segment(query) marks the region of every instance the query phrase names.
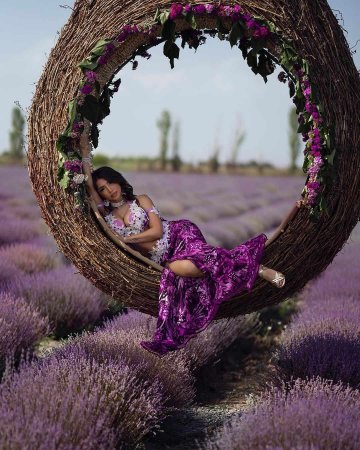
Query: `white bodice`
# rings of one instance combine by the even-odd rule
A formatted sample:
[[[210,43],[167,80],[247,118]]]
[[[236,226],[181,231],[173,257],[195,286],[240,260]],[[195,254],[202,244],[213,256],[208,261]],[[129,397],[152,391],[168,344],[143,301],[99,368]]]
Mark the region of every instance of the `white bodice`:
[[[128,226],[120,219],[116,217],[111,213],[105,216],[106,221],[112,230],[124,237],[140,233],[146,230],[149,225],[149,218],[148,213],[152,212],[158,215],[162,221],[163,229],[163,235],[161,239],[157,240],[154,246],[150,252],[151,259],[159,264],[162,262],[162,257],[168,248],[169,242],[169,224],[167,220],[161,217],[159,210],[154,206],[149,209],[144,209],[137,204],[136,200],[128,201],[130,210],[129,220],[129,224]]]

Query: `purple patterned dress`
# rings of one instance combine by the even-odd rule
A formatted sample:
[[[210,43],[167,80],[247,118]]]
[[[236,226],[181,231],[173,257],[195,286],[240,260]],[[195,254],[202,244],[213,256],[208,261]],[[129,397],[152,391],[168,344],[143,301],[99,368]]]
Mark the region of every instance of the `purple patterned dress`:
[[[220,303],[229,299],[245,290],[251,290],[255,282],[267,238],[266,234],[261,234],[230,250],[209,245],[197,225],[186,219],[175,220],[169,221],[160,216],[159,211],[154,207],[148,210],[141,208],[134,200],[130,205],[129,227],[125,226],[111,215],[105,217],[111,228],[123,236],[138,233],[146,229],[149,221],[148,213],[153,212],[159,216],[163,225],[163,237],[159,239],[150,253],[152,260],[164,266],[166,262],[185,259],[192,261],[197,267],[206,274],[202,277],[185,277],[176,275],[170,268],[164,267],[161,276],[159,294],[159,312],[156,330],[152,340],[139,342],[145,349],[161,357],[167,353],[184,347],[188,341],[198,333],[205,329],[217,313]]]

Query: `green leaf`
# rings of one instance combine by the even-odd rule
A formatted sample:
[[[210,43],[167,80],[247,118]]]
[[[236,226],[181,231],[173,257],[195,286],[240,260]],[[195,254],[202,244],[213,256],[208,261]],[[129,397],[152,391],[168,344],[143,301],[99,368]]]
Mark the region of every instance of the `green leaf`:
[[[159,8],[157,8],[156,11],[153,21],[154,20],[155,22],[158,21],[160,13]]]
[[[165,41],[163,52],[165,56],[167,56],[170,60],[171,69],[172,68],[174,68],[174,58],[178,59],[179,58],[180,48],[174,42],[170,41]]]
[[[59,182],[60,182],[63,177],[65,173],[65,169],[63,165],[63,164],[62,162],[60,166],[59,164],[57,175],[57,178]],[[60,165],[60,162],[59,163]]]
[[[229,31],[230,30],[226,27],[224,25],[221,19],[218,16],[217,21],[217,28],[219,32],[219,33],[223,34],[227,34]]]
[[[63,176],[59,182],[60,186],[64,189],[66,189],[68,187],[69,181],[69,177],[67,172],[65,171],[63,175]]]
[[[303,97],[303,95],[301,87],[299,80],[297,80],[295,85],[296,97],[299,99]]]
[[[97,123],[100,110],[99,105],[97,98],[90,94],[85,96],[84,104],[79,107],[81,114],[91,122],[93,123]]]
[[[176,26],[175,22],[170,19],[167,19],[163,25],[161,34],[164,39],[169,40],[173,40],[175,36],[175,30]]]
[[[162,25],[168,20],[170,12],[169,11],[165,11],[165,12],[160,13],[158,17],[158,20]]]
[[[254,73],[256,73],[258,72],[253,70],[257,70],[257,54],[252,51],[254,50],[251,50],[248,54],[246,60],[247,58],[247,63],[249,68],[250,66]]]
[[[293,82],[291,80],[289,83],[289,95],[291,99],[294,96],[295,92],[295,86]]]
[[[254,52],[258,53],[259,51],[260,50],[264,48],[266,44],[266,42],[264,39],[260,38],[256,38],[252,37],[250,41],[251,43],[252,49],[253,47]]]
[[[98,147],[98,145],[99,131],[96,125],[94,123],[91,128],[91,131],[90,135],[91,141],[95,149],[96,148]]]
[[[198,28],[197,27],[197,24],[195,16],[192,12],[190,12],[186,14],[185,19],[188,24],[194,29]]]
[[[103,53],[104,49],[104,47],[111,41],[108,39],[103,39],[99,40],[90,52],[93,55],[99,56]]]
[[[304,71],[308,76],[309,73],[309,63],[305,60],[307,59],[303,59],[302,62],[302,67]]]
[[[87,69],[92,70],[96,68],[97,67],[97,63],[96,60],[90,59],[84,59],[83,61],[78,64],[78,68],[79,67],[83,69]]]
[[[229,36],[229,40],[231,47],[232,47],[237,44],[237,42],[243,35],[243,30],[239,22],[238,21],[234,23],[230,31]]]
[[[332,166],[334,165],[334,158],[336,153],[336,149],[333,149],[333,150],[330,154],[325,156],[326,161]]]

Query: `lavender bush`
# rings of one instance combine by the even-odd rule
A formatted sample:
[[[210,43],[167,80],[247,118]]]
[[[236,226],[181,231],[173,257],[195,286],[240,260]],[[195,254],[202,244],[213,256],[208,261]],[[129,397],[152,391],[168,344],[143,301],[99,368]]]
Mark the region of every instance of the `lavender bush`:
[[[355,262],[359,251],[359,245],[356,241],[357,228],[353,234],[356,242],[346,245],[329,266],[324,274],[311,283],[302,293],[300,312],[280,338],[280,347],[274,352],[274,359],[278,376],[285,380],[295,377],[305,378],[318,375],[331,380],[345,382],[356,388],[360,387],[360,305],[359,300],[360,284],[358,280],[358,271]]]
[[[8,219],[0,216],[0,245],[4,245],[19,242],[24,242],[30,239],[40,235],[42,233],[40,224],[36,221],[29,220],[25,219]]]
[[[6,290],[17,296],[23,297],[27,302],[39,310],[42,315],[49,318],[55,337],[62,337],[71,332],[77,331],[82,329],[87,325],[96,321],[107,308],[108,304],[105,296],[89,282],[83,277],[74,273],[74,267],[62,267],[57,269],[45,272],[25,276],[14,280],[6,286]]]
[[[13,264],[19,269],[24,272],[30,274],[38,272],[50,270],[60,265],[60,258],[53,253],[52,254],[45,249],[29,243],[22,243],[18,244],[14,244],[0,249],[0,259]]]
[[[317,375],[327,379],[346,382],[353,387],[360,387],[360,330],[358,320],[352,320],[347,317],[336,316],[336,310],[334,316],[314,321],[303,321],[289,328],[282,338],[281,346],[275,351],[274,358],[278,375],[284,380],[288,380],[292,377],[304,378]]]
[[[4,286],[12,280],[21,275],[21,271],[11,262],[0,259],[0,291],[4,289]]]
[[[277,388],[273,386],[254,401],[240,417],[235,417],[201,447],[207,450],[242,450],[315,449],[319,450],[340,449],[353,449],[360,448],[360,429],[358,425],[360,417],[360,394],[357,390],[353,390],[341,383],[335,384],[331,381],[319,378],[304,380],[298,379]]]
[[[164,405],[168,407],[175,407],[188,406],[192,403],[195,396],[194,385],[195,380],[189,369],[189,365],[185,355],[174,354],[166,358],[161,359],[141,347],[139,341],[149,339],[151,335],[150,328],[154,327],[156,319],[143,314],[132,312],[106,321],[103,327],[97,327],[93,333],[84,332],[81,336],[70,337],[62,347],[55,350],[55,355],[64,357],[79,350],[85,353],[89,358],[93,358],[99,362],[123,360],[133,368],[141,367],[141,371],[137,371],[137,378],[143,380],[156,380],[160,382],[164,400]]]
[[[6,359],[12,356],[16,359],[20,356],[21,352],[31,350],[38,339],[48,334],[50,330],[48,320],[40,315],[39,313],[32,305],[28,305],[23,299],[15,297],[6,293],[0,293],[0,376],[5,367]]]
[[[196,371],[218,358],[224,350],[228,348],[235,340],[255,335],[261,326],[259,319],[259,313],[253,313],[242,316],[238,316],[234,318],[223,319],[212,322],[206,329],[194,338],[190,340],[186,347],[182,350],[187,356],[192,371]]]
[[[0,448],[27,448],[43,450],[54,449],[61,450],[78,449],[89,450],[124,448],[130,444],[133,446],[160,421],[163,415],[161,396],[158,383],[155,379],[151,383],[138,380],[133,369],[120,360],[116,362],[108,361],[104,364],[88,358],[81,351],[63,358],[51,358],[23,366],[19,373],[9,372],[0,386]]]

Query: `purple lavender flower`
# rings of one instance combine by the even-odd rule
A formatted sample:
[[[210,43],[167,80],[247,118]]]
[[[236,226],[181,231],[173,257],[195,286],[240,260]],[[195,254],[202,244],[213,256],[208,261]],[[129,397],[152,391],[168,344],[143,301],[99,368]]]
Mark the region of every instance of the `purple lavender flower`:
[[[31,364],[23,364],[19,372],[5,378],[0,387],[0,448],[11,447],[45,449],[55,448],[62,449],[113,449],[125,446],[132,448],[160,421],[164,418],[164,409],[157,380],[139,381],[133,368],[120,359],[101,363],[88,358],[81,352],[70,354],[65,358],[57,358],[52,356]]]
[[[248,450],[261,450],[265,449],[278,450],[288,448],[295,449],[353,449],[360,448],[360,428],[357,421],[360,416],[360,393],[356,390],[351,389],[342,383],[335,384],[318,378],[305,381],[297,379],[290,383],[284,383],[278,387],[270,386],[266,392],[262,394],[239,415],[236,416],[206,442],[203,448],[210,450],[231,450],[235,449]]]
[[[18,298],[8,293],[2,292],[0,296],[0,376],[5,368],[5,362],[7,357],[11,356],[18,358],[22,350],[31,350],[36,341],[50,333],[50,327],[48,319],[41,316],[34,306],[27,304],[22,298]]]
[[[25,276],[19,279],[14,280],[6,286],[6,291],[23,298],[30,304],[36,307],[44,316],[48,317],[55,329],[55,333],[57,337],[62,337],[72,331],[80,330],[85,326],[97,320],[106,309],[108,300],[89,282],[81,276],[74,273],[74,268],[70,267],[63,267],[49,271]]]
[[[0,259],[11,266],[13,264],[18,269],[24,273],[30,274],[50,270],[58,266],[60,262],[59,258],[47,250],[33,244],[27,243],[17,243],[1,248],[0,249]]]

